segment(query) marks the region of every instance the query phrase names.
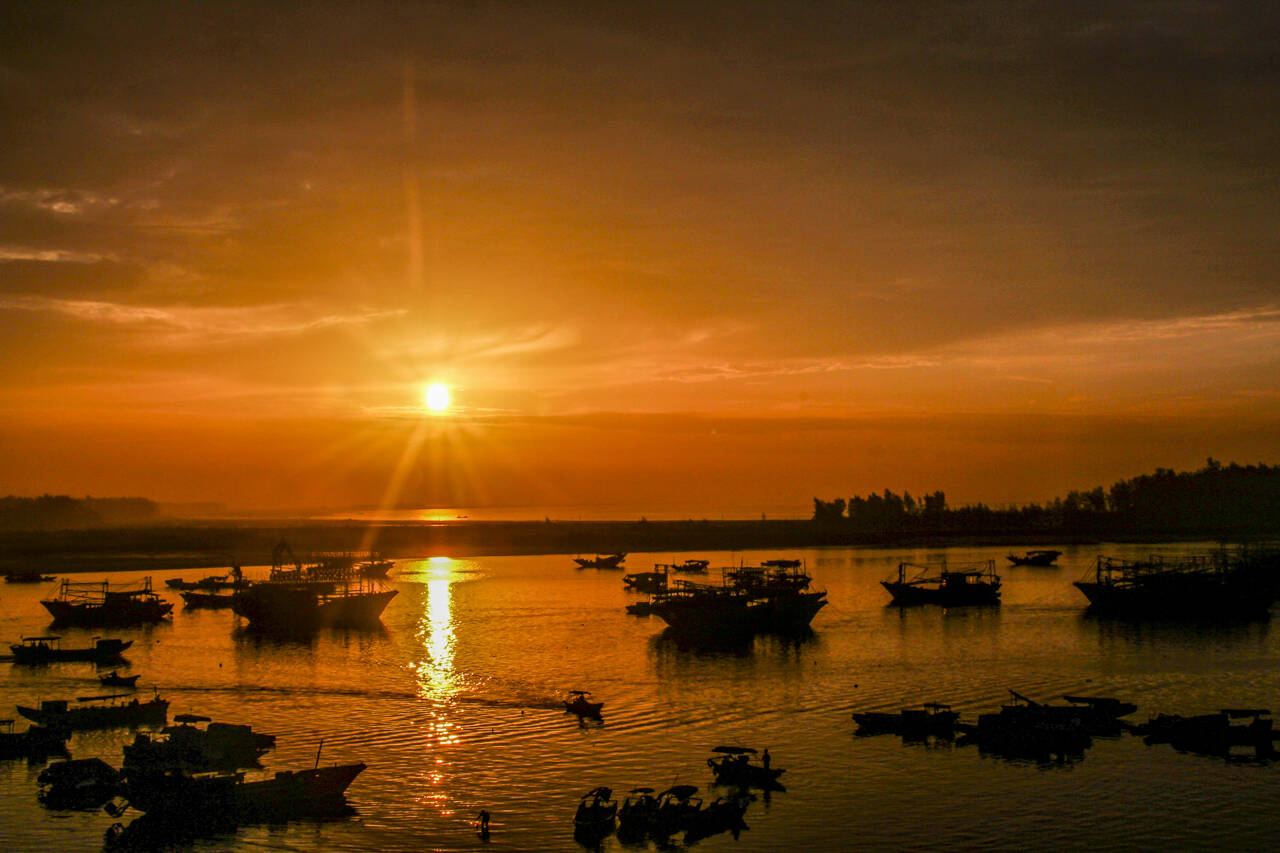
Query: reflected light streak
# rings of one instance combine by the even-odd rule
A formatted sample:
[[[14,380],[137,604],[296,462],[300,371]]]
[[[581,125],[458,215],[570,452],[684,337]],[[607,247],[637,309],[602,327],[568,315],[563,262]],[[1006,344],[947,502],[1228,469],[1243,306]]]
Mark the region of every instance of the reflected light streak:
[[[455,638],[451,612],[453,561],[446,557],[433,557],[428,562],[428,572],[426,605],[417,633],[425,654],[425,659],[418,663],[416,668],[420,695],[439,703],[445,703],[459,692],[460,688],[453,661]],[[434,732],[442,743],[454,742],[448,721],[438,718],[433,723]]]

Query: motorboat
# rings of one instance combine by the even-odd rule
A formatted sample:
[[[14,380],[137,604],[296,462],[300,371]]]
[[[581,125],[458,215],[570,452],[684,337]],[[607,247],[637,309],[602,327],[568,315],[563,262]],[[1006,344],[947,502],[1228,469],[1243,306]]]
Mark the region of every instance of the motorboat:
[[[580,690],[574,690],[570,692],[570,698],[564,699],[565,710],[576,714],[580,717],[599,718],[604,703],[590,701],[590,692]]]
[[[104,687],[135,688],[137,680],[140,678],[140,674],[136,674],[125,676],[120,675],[118,671],[113,671],[105,675],[99,675],[98,680]]]
[[[32,665],[66,661],[87,661],[101,663],[108,663],[119,660],[123,652],[131,646],[133,642],[114,638],[94,638],[92,646],[67,648],[61,646],[61,637],[56,635],[24,637],[20,644],[10,645],[14,663]]]
[[[717,755],[707,759],[717,785],[732,785],[777,790],[779,786],[778,779],[785,770],[771,767],[767,749],[760,764],[752,763],[750,756],[755,755],[757,751],[749,747],[725,745],[714,747],[711,751]]]

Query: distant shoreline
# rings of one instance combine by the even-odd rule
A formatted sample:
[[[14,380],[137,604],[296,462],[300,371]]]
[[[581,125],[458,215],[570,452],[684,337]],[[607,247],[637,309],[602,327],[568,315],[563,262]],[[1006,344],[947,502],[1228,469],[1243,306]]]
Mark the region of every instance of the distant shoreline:
[[[316,522],[309,519],[267,525],[211,521],[141,527],[98,528],[52,531],[0,531],[0,572],[31,566],[50,573],[229,567],[233,560],[242,565],[269,565],[273,547],[283,539],[299,557],[315,551],[378,551],[391,558],[511,556],[516,555],[689,552],[840,547],[916,548],[967,545],[1030,548],[1066,544],[1085,545],[1102,541],[1165,541],[1218,539],[1201,531],[1134,532],[1130,535],[1074,532],[1011,533],[999,531],[952,533],[901,533],[869,534],[805,520],[569,522],[543,521],[504,522],[476,521],[393,523]]]

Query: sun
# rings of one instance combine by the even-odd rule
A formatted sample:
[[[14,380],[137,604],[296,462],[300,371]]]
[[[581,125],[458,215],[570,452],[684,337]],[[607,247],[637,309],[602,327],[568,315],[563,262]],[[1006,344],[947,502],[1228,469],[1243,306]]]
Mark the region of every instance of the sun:
[[[424,398],[426,406],[433,412],[441,412],[447,409],[450,403],[450,393],[447,386],[439,383],[429,384],[425,391]]]

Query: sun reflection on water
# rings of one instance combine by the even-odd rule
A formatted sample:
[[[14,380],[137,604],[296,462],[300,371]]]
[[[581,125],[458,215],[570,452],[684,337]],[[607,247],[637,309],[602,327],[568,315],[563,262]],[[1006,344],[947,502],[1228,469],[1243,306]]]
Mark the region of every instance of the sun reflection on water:
[[[425,656],[416,665],[420,696],[439,704],[447,703],[461,690],[459,678],[454,666],[455,635],[451,612],[452,584],[455,579],[455,561],[447,557],[433,557],[428,560],[425,575],[427,592],[424,611],[417,627],[417,636]],[[436,735],[441,735],[441,742],[451,742],[445,739],[447,732],[440,730],[440,724],[448,725],[444,719],[433,720]]]

